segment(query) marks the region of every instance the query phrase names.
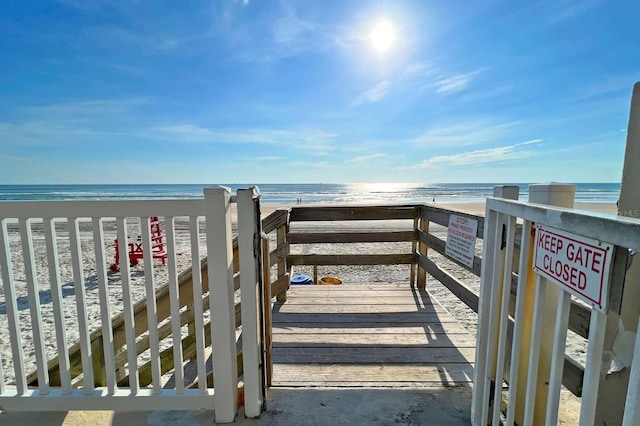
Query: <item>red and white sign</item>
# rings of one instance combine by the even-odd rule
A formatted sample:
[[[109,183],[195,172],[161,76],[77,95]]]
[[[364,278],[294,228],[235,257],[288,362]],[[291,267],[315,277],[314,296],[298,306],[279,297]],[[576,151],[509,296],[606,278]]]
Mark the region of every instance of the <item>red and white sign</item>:
[[[613,246],[607,243],[603,243],[597,240],[542,226],[536,226],[533,270],[556,283],[561,287],[602,312],[606,311],[607,294],[610,266],[613,253]]]

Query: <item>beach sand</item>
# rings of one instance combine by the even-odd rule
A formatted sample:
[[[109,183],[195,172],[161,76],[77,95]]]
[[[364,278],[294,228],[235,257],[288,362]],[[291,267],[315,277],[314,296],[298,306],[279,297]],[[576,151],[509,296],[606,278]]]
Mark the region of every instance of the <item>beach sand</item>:
[[[53,315],[53,307],[42,224],[32,224],[36,272],[38,277],[40,307],[47,358],[51,360],[57,353]],[[20,237],[16,224],[9,224],[9,237],[12,255],[12,262],[27,372],[35,370],[34,348],[31,333],[28,296],[25,281],[25,269],[20,247]],[[328,275],[338,277],[347,285],[371,283],[409,283],[410,271],[409,264],[388,266],[319,266],[319,276]],[[72,343],[78,340],[77,313],[68,234],[65,224],[59,224],[58,247],[65,318],[67,322],[67,341]],[[80,222],[80,228],[88,321],[91,331],[100,327],[100,313],[94,249],[90,223]],[[377,253],[411,252],[411,243],[366,243],[368,244],[314,245],[292,245],[292,253],[361,253],[365,250]],[[432,277],[428,277],[427,288],[444,307],[448,310],[475,336],[478,316]],[[4,287],[0,285],[0,354],[6,382],[12,382],[14,373],[7,321]],[[191,266],[191,249],[186,218],[175,220],[178,274]],[[377,230],[393,227],[411,229],[412,221],[401,224],[384,221],[369,221],[362,223],[307,224],[305,229],[332,230],[342,230],[355,226]],[[429,257],[464,282],[477,294],[480,282],[479,278],[431,250]],[[123,310],[123,301],[120,274],[108,272],[108,285],[111,315],[115,316]],[[141,264],[132,268],[132,299],[134,303],[145,298],[144,271]],[[586,346],[584,339],[569,333],[567,352],[583,364]],[[480,215],[484,215],[484,202],[437,204],[439,206]],[[115,222],[107,222],[104,226],[107,262],[112,264],[114,257]],[[577,208],[602,213],[616,213],[615,204],[580,204]],[[157,261],[154,270],[156,289],[167,282],[167,269]],[[273,211],[289,206],[262,204],[261,209],[264,218]],[[446,228],[432,225],[429,231],[446,241]],[[295,272],[313,275],[312,267],[299,267]],[[206,256],[203,233],[201,235],[200,258]],[[275,248],[275,232],[270,235],[271,251]],[[481,240],[476,247],[477,254],[481,256]],[[235,209],[231,212],[235,219]]]

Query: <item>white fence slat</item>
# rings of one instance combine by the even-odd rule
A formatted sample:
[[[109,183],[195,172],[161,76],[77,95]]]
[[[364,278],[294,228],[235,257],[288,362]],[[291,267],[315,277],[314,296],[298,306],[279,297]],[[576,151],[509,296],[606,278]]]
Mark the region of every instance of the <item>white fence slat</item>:
[[[206,366],[204,331],[202,275],[200,257],[200,228],[197,215],[189,217],[189,223],[191,250],[191,255],[193,291],[193,305],[196,345],[196,358],[198,381],[198,388],[201,393],[205,393],[207,389]]]
[[[259,242],[257,238],[260,234],[259,223],[260,219],[257,214],[256,205],[258,195],[251,189],[239,189],[237,198],[239,263],[242,271],[240,275],[241,298],[243,365],[245,405],[245,417],[259,417],[262,411],[263,403],[262,399],[263,385],[261,365],[262,361],[260,307],[261,296],[258,275],[261,271],[258,261],[260,255],[254,250]]]
[[[125,334],[127,349],[127,355],[129,379],[129,388],[132,395],[136,395],[140,390],[137,360],[136,340],[135,329],[135,323],[131,291],[130,265],[129,264],[127,234],[126,217],[117,217],[117,224],[118,245],[120,256],[119,260],[120,264],[120,272],[122,288],[123,312],[125,327]]]
[[[11,258],[10,241],[8,236],[6,219],[1,219],[0,224],[0,262],[4,291],[5,303],[11,347],[15,376],[16,387],[18,395],[24,394],[27,390],[26,375],[25,373],[23,348],[18,310],[13,271]]]
[[[111,317],[108,284],[106,267],[105,246],[104,234],[101,218],[92,218],[92,225],[95,257],[96,261],[96,274],[97,278],[100,304],[102,337],[102,347],[107,388],[110,395],[115,394],[117,387],[115,365],[115,354],[113,340],[112,318]]]
[[[149,335],[150,362],[152,375],[152,387],[156,393],[162,393],[161,370],[159,344],[156,295],[152,245],[151,242],[150,221],[150,217],[141,217],[140,221],[142,232],[143,258],[144,269],[147,316]]]
[[[632,362],[624,414],[623,422],[623,426],[635,426],[640,424],[640,332],[637,331]],[[581,419],[585,415],[581,413]],[[640,326],[640,317],[638,323]]]
[[[49,275],[49,281],[51,288],[51,294],[58,355],[59,371],[61,387],[64,394],[69,394],[72,390],[70,372],[70,367],[68,347],[68,341],[66,335],[66,324],[63,306],[62,283],[60,277],[59,260],[55,227],[55,222],[50,217],[44,220],[44,229]]]
[[[237,368],[235,328],[235,317],[233,283],[233,257],[230,207],[231,201],[229,188],[205,188],[206,221],[208,264],[208,274],[210,293],[210,301],[212,316],[212,346],[213,372],[215,383],[215,393],[216,397],[214,401],[215,421],[221,423],[234,421],[237,414]]]
[[[83,268],[82,250],[80,238],[79,234],[78,219],[73,216],[68,219],[68,228],[72,259],[72,267],[79,333],[83,374],[83,388],[86,393],[91,393],[95,390],[92,358],[92,352],[88,322],[88,317],[86,303],[85,280]]]
[[[545,279],[538,275],[536,283],[536,293],[534,305],[534,313],[531,334],[531,339],[529,363],[528,367],[525,408],[524,417],[524,424],[527,425],[533,424],[533,420],[535,409],[535,401],[537,382],[537,377],[539,364],[543,317],[545,296],[547,283]]]
[[[510,374],[509,377],[509,387],[507,412],[505,425],[511,425],[515,423],[515,417],[518,382],[518,373],[520,366],[520,350],[523,332],[523,322],[525,303],[525,286],[530,272],[528,266],[528,261],[530,253],[530,245],[532,225],[530,221],[525,221],[522,228],[519,265],[518,274],[518,283],[516,297],[515,315],[514,319],[515,321],[513,333]]]
[[[1,355],[0,356],[0,395],[2,395],[5,391],[5,380],[3,364],[3,359]]]
[[[177,265],[176,254],[175,221],[175,217],[165,217],[165,233],[167,240],[166,248],[167,254],[168,278],[168,282],[170,297],[170,307],[172,332],[174,364],[175,390],[178,394],[183,393],[185,389],[184,380],[184,366],[183,358],[180,313],[180,308]]]
[[[546,418],[546,424],[549,426],[555,426],[557,423],[564,362],[564,358],[571,302],[571,296],[568,292],[560,290],[557,309],[555,330],[549,381],[547,405]]]
[[[500,244],[495,244],[494,248],[492,281],[489,283],[490,287],[490,306],[487,318],[490,325],[488,335],[486,348],[487,356],[485,360],[485,375],[488,377],[483,390],[484,394],[482,415],[481,419],[488,419],[490,414],[489,410],[492,402],[496,401],[490,401],[491,395],[490,389],[492,379],[495,383],[495,377],[491,377],[497,355],[498,333],[497,325],[500,313],[500,301],[499,297],[502,279],[500,275],[504,268],[505,254]],[[498,213],[496,219],[497,223],[496,228],[496,239],[501,242],[502,225],[506,217],[504,214]]]
[[[589,331],[587,357],[585,365],[585,372],[583,380],[583,386],[582,401],[580,419],[580,425],[593,425],[595,420],[596,404],[600,380],[602,364],[602,357],[606,332],[606,322],[607,318],[605,314],[595,309],[591,309],[591,314]],[[635,348],[634,358],[632,366],[632,372],[629,383],[631,385],[633,378],[633,369],[640,367],[636,362],[640,359],[639,344],[637,340]],[[640,424],[640,417],[633,421],[628,426]],[[628,405],[626,405],[624,415],[625,413],[623,424],[626,422]],[[638,411],[638,404],[633,408]],[[629,392],[626,397],[629,398]]]
[[[489,313],[491,301],[490,298],[491,292],[489,287],[495,273],[494,269],[494,259],[496,240],[494,236],[497,228],[497,213],[487,206],[485,214],[484,241],[481,274],[481,281],[478,310],[478,321],[476,345],[479,349],[486,347],[488,336],[488,329]],[[486,363],[487,353],[483,350],[477,350],[475,359],[474,380],[474,385],[472,391],[472,420],[475,424],[486,423],[487,417],[482,417],[486,384],[488,380],[486,374]]]
[[[31,324],[38,379],[38,386],[39,390],[43,395],[49,392],[49,379],[44,341],[40,301],[39,287],[36,273],[30,219],[19,219],[23,257],[23,261],[25,268],[25,277],[27,286]]]
[[[504,247],[504,264],[503,275],[497,286],[500,293],[501,291],[501,300],[496,299],[495,302],[500,302],[499,309],[499,322],[498,349],[496,367],[496,374],[494,390],[493,424],[499,424],[501,411],[502,389],[504,375],[507,340],[507,332],[509,321],[509,305],[511,293],[511,277],[516,226],[516,217],[509,216],[506,226],[506,247]]]

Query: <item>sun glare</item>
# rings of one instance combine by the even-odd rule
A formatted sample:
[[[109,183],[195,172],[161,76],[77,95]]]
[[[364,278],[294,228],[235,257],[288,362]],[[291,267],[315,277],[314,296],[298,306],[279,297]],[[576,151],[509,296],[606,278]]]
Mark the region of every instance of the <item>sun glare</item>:
[[[370,39],[373,46],[377,51],[381,52],[385,52],[390,49],[393,45],[395,41],[396,32],[394,27],[392,23],[385,19],[381,19],[373,27],[370,35]]]

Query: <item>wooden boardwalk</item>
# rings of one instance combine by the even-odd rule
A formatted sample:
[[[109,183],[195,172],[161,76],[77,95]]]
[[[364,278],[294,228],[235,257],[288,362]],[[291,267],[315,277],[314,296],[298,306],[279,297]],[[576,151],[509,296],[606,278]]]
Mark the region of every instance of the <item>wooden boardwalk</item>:
[[[273,311],[273,386],[304,387],[316,386],[337,387],[405,387],[472,386],[475,339],[439,304],[424,290],[411,289],[408,285],[343,285],[337,286],[293,285],[288,292],[286,303],[275,303]]]

